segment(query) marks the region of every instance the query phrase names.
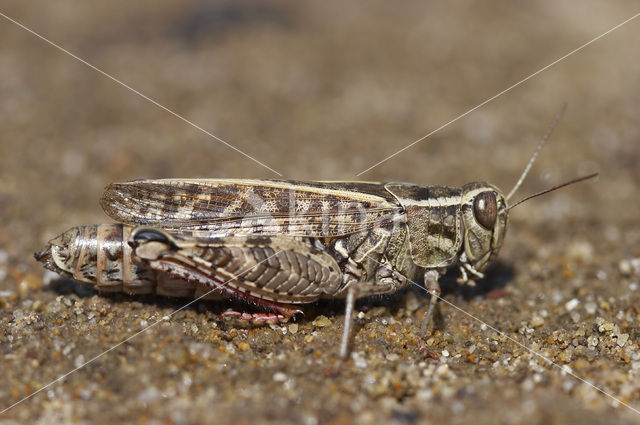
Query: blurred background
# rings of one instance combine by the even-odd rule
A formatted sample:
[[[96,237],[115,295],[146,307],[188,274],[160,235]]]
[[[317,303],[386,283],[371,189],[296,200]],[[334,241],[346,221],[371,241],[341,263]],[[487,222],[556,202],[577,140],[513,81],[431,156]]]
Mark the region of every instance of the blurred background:
[[[514,209],[501,260],[514,266],[514,274],[529,273],[532,258],[543,265],[558,264],[567,252],[586,264],[592,278],[601,269],[611,276],[623,259],[639,257],[640,112],[640,17],[359,177],[360,172],[639,12],[636,1],[438,2],[339,1],[307,2],[261,1],[120,1],[81,2],[65,1],[3,1],[0,11],[282,174],[285,179],[399,181],[456,186],[483,179],[509,191],[556,113],[566,101],[568,109],[516,198],[592,171],[600,171],[599,181],[568,188]],[[104,187],[112,181],[169,177],[280,178],[277,174],[249,159],[67,55],[0,16],[0,286],[4,299],[0,312],[10,324],[11,310],[26,300],[53,300],[58,294],[40,289],[42,272],[31,256],[46,241],[72,226],[107,221],[97,202]],[[613,298],[628,291],[627,281],[616,280],[600,288]],[[56,374],[33,367],[33,382],[45,382]],[[5,354],[30,350],[0,339]],[[0,392],[0,399],[9,403],[27,391]],[[605,412],[585,420],[607,419]],[[24,364],[17,359],[1,367]],[[421,414],[410,420],[429,419]],[[316,420],[336,417],[317,415]],[[559,264],[551,272],[563,272]]]

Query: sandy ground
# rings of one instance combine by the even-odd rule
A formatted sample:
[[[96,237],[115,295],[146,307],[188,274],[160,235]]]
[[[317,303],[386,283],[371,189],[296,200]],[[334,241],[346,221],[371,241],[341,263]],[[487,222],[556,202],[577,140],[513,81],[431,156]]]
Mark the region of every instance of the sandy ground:
[[[561,1],[444,3],[367,1],[302,3],[233,1],[212,3],[153,1],[134,2],[4,2],[0,10],[291,179],[358,179],[456,185],[483,179],[509,190],[556,111],[567,101],[569,109],[520,192],[520,196],[595,170],[602,174],[597,182],[578,185],[531,201],[512,211],[507,239],[498,262],[474,291],[447,284],[436,331],[428,341],[431,356],[418,353],[416,338],[427,300],[420,289],[360,303],[351,359],[340,365],[336,357],[343,317],[341,300],[308,306],[305,315],[286,325],[257,327],[219,318],[227,303],[199,302],[141,333],[137,332],[184,305],[185,300],[150,297],[104,296],[45,274],[31,254],[70,226],[108,221],[96,202],[107,183],[149,177],[229,177],[274,178],[278,176],[0,17],[0,410],[37,391],[41,392],[0,414],[0,424],[225,423],[355,424],[386,423],[532,424],[547,423],[639,423],[640,402],[640,266],[639,189],[640,21],[635,20],[358,178],[358,173],[638,12],[636,2]],[[106,353],[43,390],[45,385],[102,353]]]

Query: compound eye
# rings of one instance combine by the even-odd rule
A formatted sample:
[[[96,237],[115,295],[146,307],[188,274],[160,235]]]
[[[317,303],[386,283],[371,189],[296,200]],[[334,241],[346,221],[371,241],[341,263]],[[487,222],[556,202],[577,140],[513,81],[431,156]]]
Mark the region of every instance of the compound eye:
[[[497,217],[497,203],[495,194],[490,191],[484,192],[477,195],[474,200],[473,210],[475,218],[481,226],[489,230],[494,228]]]

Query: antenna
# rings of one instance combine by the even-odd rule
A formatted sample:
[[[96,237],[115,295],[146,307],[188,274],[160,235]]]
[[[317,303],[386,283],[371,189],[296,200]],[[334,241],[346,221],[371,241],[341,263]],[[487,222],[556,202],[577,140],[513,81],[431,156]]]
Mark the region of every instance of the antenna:
[[[594,173],[589,175],[577,178],[572,180],[555,186],[533,194],[526,197],[505,209],[503,211],[507,212],[512,209],[516,206],[528,200],[542,195],[556,190],[561,188],[567,186],[593,178],[599,175],[599,173]]]
[[[554,129],[566,110],[567,104],[565,101],[562,106],[559,112],[555,115],[554,119],[539,143],[519,179],[515,185],[506,197],[508,201],[521,185],[529,172],[538,155],[545,143],[549,138]]]

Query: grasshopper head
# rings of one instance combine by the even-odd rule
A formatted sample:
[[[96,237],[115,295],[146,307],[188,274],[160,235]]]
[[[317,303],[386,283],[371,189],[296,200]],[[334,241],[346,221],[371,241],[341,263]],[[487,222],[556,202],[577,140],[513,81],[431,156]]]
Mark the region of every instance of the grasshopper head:
[[[508,218],[506,202],[506,198],[499,189],[487,183],[481,182],[474,182],[463,186],[461,203],[463,227],[463,247],[467,260],[473,268],[479,271],[486,267],[496,256],[503,242],[506,231]]]

